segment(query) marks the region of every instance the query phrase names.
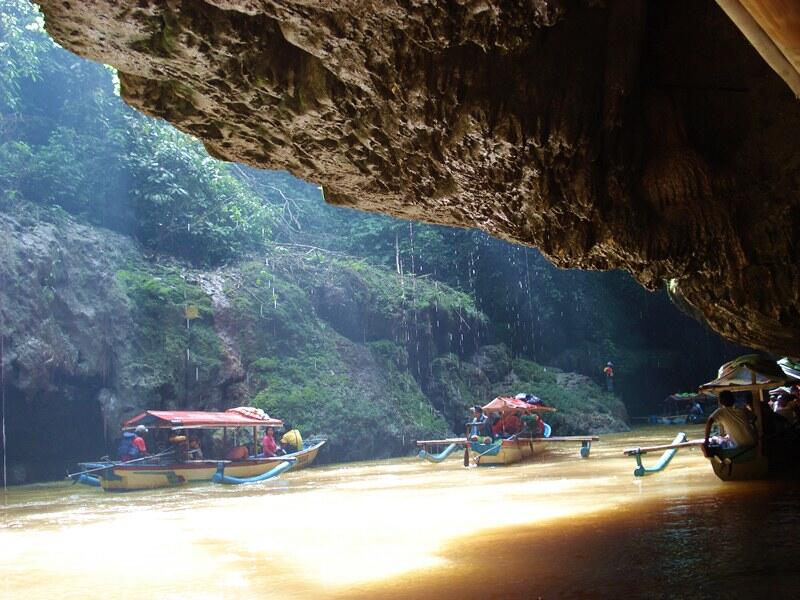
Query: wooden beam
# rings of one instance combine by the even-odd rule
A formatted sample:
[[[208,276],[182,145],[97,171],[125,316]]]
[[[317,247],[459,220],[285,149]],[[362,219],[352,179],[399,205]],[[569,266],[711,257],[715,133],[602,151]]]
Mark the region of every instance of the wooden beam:
[[[467,441],[467,439],[463,437],[461,438],[452,438],[436,440],[427,440],[417,441],[416,444],[417,446],[422,447],[430,445],[448,445],[452,443],[457,443],[465,444]]]
[[[794,0],[716,0],[718,4],[745,36],[771,68],[786,82],[796,97],[800,97],[800,6]]]

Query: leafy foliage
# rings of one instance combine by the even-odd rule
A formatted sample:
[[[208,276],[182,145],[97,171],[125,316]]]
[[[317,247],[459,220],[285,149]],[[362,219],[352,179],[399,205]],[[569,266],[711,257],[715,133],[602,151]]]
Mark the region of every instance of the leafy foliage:
[[[143,117],[124,106],[115,94],[114,74],[110,69],[80,60],[53,44],[40,28],[40,18],[26,1],[0,0],[2,39],[0,43],[0,60],[8,67],[0,76],[0,159],[0,203],[6,206],[22,200],[60,207],[92,223],[133,235],[151,251],[168,253],[203,265],[214,265],[262,248],[266,239],[270,239],[278,211],[250,190],[246,183],[234,175],[232,166],[210,158],[200,143],[165,124]]]
[[[213,326],[213,311],[209,297],[196,285],[188,283],[180,271],[170,267],[153,267],[149,269],[135,268],[116,272],[117,282],[129,299],[133,318],[132,337],[140,358],[140,363],[125,365],[126,370],[137,372],[152,388],[161,388],[163,400],[171,407],[185,407],[190,396],[196,392],[201,374],[203,381],[216,380],[220,368],[221,347]],[[186,310],[189,306],[197,308],[197,318],[187,321]]]
[[[31,3],[26,0],[0,0],[0,71],[4,74],[0,79],[0,112],[13,111],[18,109],[21,101],[20,93],[21,83],[24,79],[36,78],[42,54],[53,44],[44,32],[42,19]]]

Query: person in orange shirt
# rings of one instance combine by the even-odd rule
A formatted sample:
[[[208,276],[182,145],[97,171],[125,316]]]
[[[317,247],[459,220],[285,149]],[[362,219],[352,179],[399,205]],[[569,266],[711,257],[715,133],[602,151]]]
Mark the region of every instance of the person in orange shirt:
[[[138,425],[135,429],[135,436],[132,441],[132,444],[136,447],[139,452],[139,457],[143,457],[147,455],[147,450],[145,440],[141,436],[149,431],[147,429],[144,425]]]
[[[492,429],[494,436],[506,438],[517,434],[521,432],[523,427],[521,419],[515,414],[509,413],[495,423]]]
[[[614,378],[613,363],[609,361],[603,371],[605,377],[607,390],[609,392],[613,392],[613,380]]]

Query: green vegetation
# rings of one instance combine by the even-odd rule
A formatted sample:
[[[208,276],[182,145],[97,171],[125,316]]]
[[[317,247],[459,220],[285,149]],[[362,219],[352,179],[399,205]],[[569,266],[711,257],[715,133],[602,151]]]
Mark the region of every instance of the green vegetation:
[[[6,209],[21,201],[60,207],[86,221],[134,236],[149,250],[171,254],[199,265],[216,265],[261,249],[271,237],[279,213],[273,205],[264,202],[236,176],[232,166],[210,158],[200,143],[160,121],[151,120],[127,108],[115,94],[115,79],[112,70],[79,59],[54,44],[41,28],[41,19],[28,2],[17,0],[0,0],[0,63],[4,68],[0,80],[0,208]]]
[[[157,389],[164,397],[181,406],[186,406],[202,383],[218,379],[221,361],[221,347],[213,325],[213,310],[209,299],[198,286],[186,281],[186,275],[173,267],[152,267],[118,271],[116,275],[117,283],[130,301],[132,324],[132,336],[139,360],[125,367],[146,379],[148,387]]]

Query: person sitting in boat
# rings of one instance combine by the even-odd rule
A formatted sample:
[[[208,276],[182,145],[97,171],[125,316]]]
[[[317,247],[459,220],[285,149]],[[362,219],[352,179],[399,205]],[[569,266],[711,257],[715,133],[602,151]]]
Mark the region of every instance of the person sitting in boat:
[[[784,417],[777,414],[772,410],[767,402],[759,399],[762,422],[762,432],[765,439],[772,439],[785,433],[790,426],[789,422]],[[746,405],[749,412],[753,415],[752,418],[755,419],[754,400],[752,393],[748,391],[744,392]]]
[[[530,414],[522,417],[525,429],[534,437],[544,437],[544,421],[540,418],[538,414]]]
[[[123,437],[118,450],[120,460],[124,462],[141,458],[147,455],[147,450],[145,440],[141,436],[147,433],[147,428],[143,425],[138,425],[133,432],[124,432]]]
[[[243,461],[247,459],[249,455],[249,451],[247,445],[239,445],[237,446],[233,446],[227,450],[224,456],[225,460],[235,461]]]
[[[752,412],[734,406],[735,399],[732,392],[725,390],[720,393],[718,398],[719,408],[711,414],[707,422],[705,432],[705,443],[703,448],[706,455],[710,443],[726,448],[754,446],[757,442],[757,434],[754,423],[755,418]],[[716,424],[719,430],[719,435],[711,436],[712,427]]]
[[[168,441],[175,457],[180,462],[188,460],[189,451],[188,444],[188,439],[183,430],[174,430]]]
[[[797,420],[797,401],[790,395],[782,392],[778,397],[775,403],[775,413],[787,420],[789,424],[794,424]]]
[[[489,418],[483,411],[482,407],[476,405],[472,407],[473,413],[473,419],[468,424],[470,428],[470,437],[474,442],[480,437],[491,437],[492,433],[489,423]]]
[[[492,429],[493,436],[499,438],[507,438],[519,434],[522,430],[523,424],[519,416],[515,413],[509,413],[496,422]]]
[[[285,423],[285,432],[280,441],[281,446],[287,455],[299,451],[303,449],[303,441],[300,432],[289,423]]]
[[[686,423],[699,423],[703,421],[704,415],[704,411],[702,406],[696,399],[690,408],[686,418]]]
[[[203,454],[200,442],[198,438],[192,435],[189,440],[189,444],[188,455],[190,459],[195,460],[203,460]]]
[[[277,443],[274,437],[274,428],[268,427],[264,436],[262,440],[262,453],[263,457],[272,457],[276,456],[278,448],[277,447]]]

